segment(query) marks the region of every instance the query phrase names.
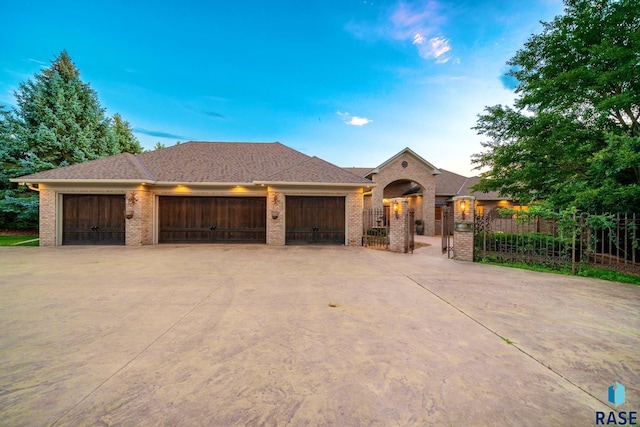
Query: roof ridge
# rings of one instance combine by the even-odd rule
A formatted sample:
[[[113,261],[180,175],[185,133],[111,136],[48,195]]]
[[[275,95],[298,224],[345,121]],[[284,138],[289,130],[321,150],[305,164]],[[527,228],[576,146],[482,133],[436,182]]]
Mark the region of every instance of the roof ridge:
[[[456,193],[456,196],[460,195],[460,194],[465,186],[469,179],[469,177],[466,177],[462,185],[458,190]]]
[[[153,181],[157,181],[157,180],[154,176],[148,169],[146,166],[138,156],[132,154],[135,160],[136,164],[137,165],[142,168],[143,172]]]

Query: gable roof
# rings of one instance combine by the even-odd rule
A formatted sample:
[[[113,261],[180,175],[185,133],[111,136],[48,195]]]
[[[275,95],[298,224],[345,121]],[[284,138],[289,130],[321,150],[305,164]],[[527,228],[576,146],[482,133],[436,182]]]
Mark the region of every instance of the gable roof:
[[[478,200],[501,200],[506,197],[500,197],[498,192],[492,192],[484,193],[471,191],[471,186],[479,181],[479,176],[468,177],[439,168],[440,174],[436,175],[436,188],[435,195],[450,197],[464,195],[472,195]],[[377,168],[347,167],[344,170],[354,173],[360,176],[370,177]],[[418,185],[405,191],[402,195],[422,194],[422,188]]]
[[[412,150],[407,147],[398,153],[371,171],[371,173],[378,173],[382,169],[397,159],[402,155],[406,153],[411,155],[421,162],[426,166],[431,169],[434,175],[440,174],[440,171],[433,165],[429,162],[424,159]]]
[[[345,171],[337,166],[317,158],[308,156],[277,142],[266,143],[196,142],[192,141],[166,148],[136,155],[125,153],[100,159],[16,178],[12,181],[29,182],[63,182],[67,181],[88,182],[115,182],[174,183],[236,183],[275,182],[330,184],[371,185],[371,181]]]

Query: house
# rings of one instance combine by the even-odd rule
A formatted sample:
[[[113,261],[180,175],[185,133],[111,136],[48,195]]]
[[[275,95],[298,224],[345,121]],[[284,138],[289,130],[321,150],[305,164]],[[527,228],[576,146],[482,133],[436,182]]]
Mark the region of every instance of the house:
[[[275,245],[304,244],[329,244],[362,245],[364,208],[383,205],[391,197],[407,197],[418,218],[425,220],[425,235],[439,234],[436,223],[439,204],[466,189],[461,176],[440,170],[408,148],[402,151],[375,168],[342,168],[315,157],[311,157],[278,143],[189,142],[137,155],[126,153],[12,179],[40,192],[40,242],[41,246],[85,244],[143,245],[160,243],[237,242]]]
[[[275,245],[307,243],[361,245],[363,193],[373,187],[371,182],[316,157],[311,157],[278,143],[240,143],[188,142],[167,148],[135,155],[126,153],[21,177],[12,181],[28,183],[40,193],[40,245],[101,244],[123,244],[132,245],[189,242],[251,242]]]
[[[374,168],[353,167],[344,169],[352,173],[370,180],[377,185],[364,194],[364,205],[366,209],[378,206],[388,206],[390,199],[401,197],[408,199],[408,206],[415,210],[415,219],[424,221],[426,235],[437,235],[441,233],[443,207],[452,206],[452,198],[456,196],[470,195],[476,198],[476,213],[481,215],[495,208],[511,208],[515,206],[512,201],[499,196],[497,192],[483,193],[471,191],[471,186],[478,182],[479,177],[467,177],[442,169],[437,168],[410,149],[406,148],[397,154]]]

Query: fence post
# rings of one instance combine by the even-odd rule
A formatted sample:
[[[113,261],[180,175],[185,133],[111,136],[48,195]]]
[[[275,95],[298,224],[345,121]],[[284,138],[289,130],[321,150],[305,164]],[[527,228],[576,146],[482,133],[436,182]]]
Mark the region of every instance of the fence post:
[[[573,215],[573,219],[574,223],[573,222],[572,244],[572,265],[571,269],[572,271],[572,275],[575,275],[576,267],[576,233],[578,232],[579,226],[576,220],[576,214],[574,211]]]
[[[408,222],[405,218],[408,213],[408,200],[404,198],[394,198],[390,200],[389,225],[389,251],[396,252],[406,253],[408,250],[407,232]]]
[[[475,197],[471,196],[457,196],[453,198],[454,220],[454,246],[453,244],[454,259],[474,262],[474,238],[475,232],[474,228],[475,220]]]

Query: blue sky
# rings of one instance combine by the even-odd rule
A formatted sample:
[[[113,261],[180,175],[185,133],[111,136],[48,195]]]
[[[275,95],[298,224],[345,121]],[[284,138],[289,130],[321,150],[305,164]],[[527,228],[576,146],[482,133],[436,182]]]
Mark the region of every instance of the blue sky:
[[[544,22],[563,12],[561,0],[535,0],[379,1],[373,0],[188,1],[22,1],[3,4],[3,35],[0,39],[0,104],[15,105],[13,93],[21,82],[34,76],[65,48],[81,71],[81,78],[95,89],[108,114],[120,113],[131,125],[145,149],[159,141],[168,146],[178,141],[275,141],[342,166],[376,166],[408,146],[436,166],[465,175],[477,174],[469,161],[472,154],[481,151],[480,137],[471,129],[485,106],[513,102],[512,83],[502,77],[507,70],[506,62]]]

